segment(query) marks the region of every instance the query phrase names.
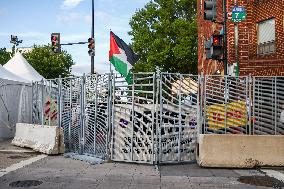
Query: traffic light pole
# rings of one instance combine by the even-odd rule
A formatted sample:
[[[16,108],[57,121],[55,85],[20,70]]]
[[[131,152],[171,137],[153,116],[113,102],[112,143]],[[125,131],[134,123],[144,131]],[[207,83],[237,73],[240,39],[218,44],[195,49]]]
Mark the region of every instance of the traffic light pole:
[[[72,43],[60,44],[61,46],[65,45],[63,46],[67,45],[71,45],[82,44],[87,44],[89,42],[76,42]]]
[[[223,46],[224,52],[223,56],[224,70],[224,75],[228,75],[228,70],[227,72],[228,67],[227,52],[227,0],[223,0],[223,10],[224,18],[223,29],[224,35]]]
[[[92,0],[92,31],[91,36],[94,40],[94,0]],[[91,56],[91,74],[94,74],[94,56]]]

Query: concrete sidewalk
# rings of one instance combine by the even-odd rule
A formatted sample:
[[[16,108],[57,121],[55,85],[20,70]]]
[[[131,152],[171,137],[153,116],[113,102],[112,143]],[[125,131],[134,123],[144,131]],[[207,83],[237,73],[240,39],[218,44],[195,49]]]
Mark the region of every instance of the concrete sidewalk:
[[[260,171],[254,170],[226,169],[210,169],[200,168],[197,164],[171,165],[161,166],[159,172],[154,166],[120,163],[108,163],[97,165],[91,165],[82,161],[78,161],[60,156],[49,156],[25,167],[9,173],[0,178],[0,188],[6,189],[13,188],[8,185],[14,181],[35,180],[41,182],[40,185],[31,188],[49,189],[58,188],[78,189],[91,188],[101,189],[142,188],[140,189],[163,188],[167,189],[180,188],[184,189],[187,188],[201,189],[210,188],[267,188],[265,187],[258,187],[254,185],[243,184],[238,182],[239,176],[265,176]]]
[[[40,153],[34,152],[34,151],[30,149],[17,147],[12,145],[11,142],[11,140],[6,140],[8,141],[4,141],[0,142],[0,170],[3,169],[4,169],[12,165],[21,161],[26,160],[30,158],[34,157]]]

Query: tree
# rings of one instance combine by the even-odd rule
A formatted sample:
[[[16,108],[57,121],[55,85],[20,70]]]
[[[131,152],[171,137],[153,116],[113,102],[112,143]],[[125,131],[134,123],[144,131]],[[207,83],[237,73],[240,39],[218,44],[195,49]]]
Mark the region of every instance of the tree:
[[[6,51],[6,48],[0,48],[0,64],[3,65],[7,63],[11,58],[12,57],[12,53]]]
[[[130,20],[131,31],[129,33],[132,37],[133,42],[131,45],[134,50],[140,57],[140,59],[133,69],[134,72],[143,71],[154,71],[156,66],[159,66],[162,71],[186,73],[197,74],[197,35],[196,12],[196,0],[155,0],[146,4],[145,7],[137,11]]]
[[[34,69],[40,73],[44,78],[48,79],[52,79],[57,78],[61,75],[63,77],[67,77],[71,75],[71,68],[74,63],[70,54],[69,55],[66,51],[62,51],[61,53],[56,54],[52,52],[51,46],[36,46],[36,44],[32,50],[32,51],[23,54],[24,56]]]

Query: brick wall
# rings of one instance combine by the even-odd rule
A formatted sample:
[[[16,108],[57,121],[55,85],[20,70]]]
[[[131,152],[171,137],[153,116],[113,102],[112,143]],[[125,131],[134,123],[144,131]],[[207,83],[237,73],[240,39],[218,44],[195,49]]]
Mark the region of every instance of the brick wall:
[[[238,5],[246,7],[247,11],[247,19],[244,21],[238,24],[238,56],[236,56],[235,41],[235,23],[228,21],[227,27],[228,37],[228,63],[230,64],[235,63],[238,59],[239,63],[240,75],[284,75],[284,33],[283,28],[284,20],[283,16],[284,10],[284,6],[282,0],[238,0]],[[223,64],[224,63],[205,59],[204,44],[204,40],[209,38],[214,32],[218,33],[222,29],[222,25],[203,20],[203,4],[204,0],[198,0],[198,41],[198,69],[200,74],[212,74],[216,72],[216,70],[223,70]],[[276,42],[276,52],[269,55],[257,55],[257,23],[271,18],[275,18],[276,29],[275,27],[276,34],[275,38]],[[217,0],[217,10],[218,14],[217,18],[218,22],[222,20],[222,0]],[[234,5],[234,0],[227,0],[227,10],[231,11],[231,9]]]

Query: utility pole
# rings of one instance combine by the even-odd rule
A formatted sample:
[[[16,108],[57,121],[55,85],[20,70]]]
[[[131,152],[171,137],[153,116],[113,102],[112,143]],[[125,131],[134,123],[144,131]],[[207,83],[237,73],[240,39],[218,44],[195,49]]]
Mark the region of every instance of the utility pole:
[[[94,0],[92,0],[92,31],[91,36],[94,40]],[[92,55],[91,58],[91,74],[94,74],[94,55]]]
[[[224,52],[223,56],[224,70],[224,75],[228,75],[228,71],[227,70],[228,66],[227,53],[227,0],[223,0],[223,13],[224,21],[223,26],[224,38],[223,42]]]

